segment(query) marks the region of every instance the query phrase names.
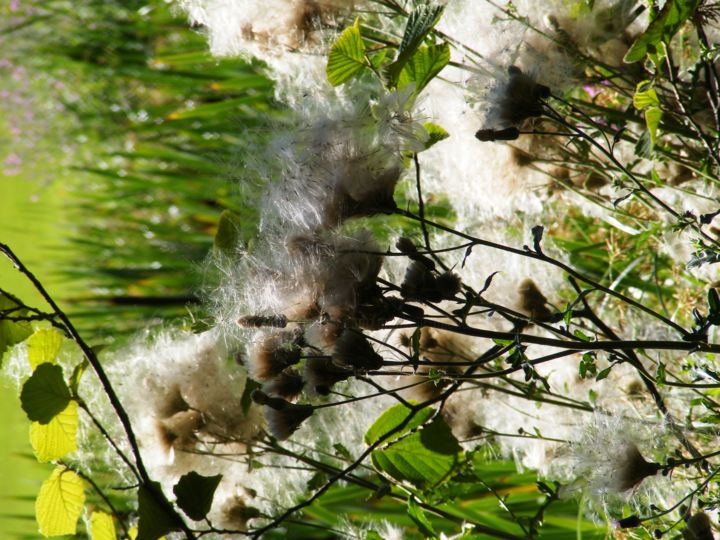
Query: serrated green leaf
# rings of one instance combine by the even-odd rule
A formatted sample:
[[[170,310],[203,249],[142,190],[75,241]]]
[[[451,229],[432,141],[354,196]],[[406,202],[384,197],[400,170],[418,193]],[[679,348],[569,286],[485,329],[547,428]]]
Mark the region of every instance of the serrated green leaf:
[[[240,216],[229,210],[224,210],[221,214],[218,223],[217,231],[214,238],[213,250],[217,255],[222,254],[229,257],[234,257],[239,244],[240,237],[241,223]]]
[[[436,538],[437,534],[429,520],[424,510],[418,505],[413,496],[408,499],[407,511],[408,515],[418,527],[419,530],[425,538]]]
[[[658,128],[663,115],[662,110],[658,107],[648,107],[644,113],[645,119],[651,142],[654,145],[656,141]]]
[[[396,86],[401,73],[406,64],[439,20],[443,11],[443,6],[437,5],[428,5],[424,4],[419,6],[409,15],[402,41],[398,49],[397,57],[393,63],[388,66],[387,70],[390,86]]]
[[[371,456],[373,463],[375,467],[396,479],[402,481],[408,481],[420,488],[426,488],[437,485],[448,478],[460,461],[461,447],[445,422],[442,418],[437,417],[430,423],[418,431],[406,436],[382,449],[375,450]]]
[[[384,412],[370,427],[367,431],[364,437],[365,443],[369,445],[375,444],[387,433],[388,433],[405,421],[411,413],[411,410],[403,404],[397,404]],[[389,437],[386,441],[394,440],[402,434],[415,428],[421,425],[428,420],[435,413],[430,407],[419,411],[408,421],[407,425]]]
[[[96,511],[91,514],[90,520],[91,540],[116,540],[117,536],[115,527],[112,516],[104,512]]]
[[[207,477],[197,474],[194,470],[181,477],[173,489],[176,499],[177,504],[187,516],[196,521],[204,519],[211,508],[215,491],[222,478],[222,475]]]
[[[51,328],[39,330],[27,339],[27,353],[29,363],[32,369],[43,363],[54,363],[58,353],[62,344],[63,336],[56,330]]]
[[[449,133],[441,126],[432,122],[428,122],[423,125],[429,136],[427,141],[425,144],[425,148],[427,149],[431,147],[435,144],[449,137]]]
[[[32,334],[32,328],[29,322],[16,322],[5,320],[0,320],[0,360],[8,348],[23,341]],[[18,303],[0,292],[0,311],[14,310],[8,315],[18,317],[27,315],[27,310],[21,309]]]
[[[644,59],[647,54],[657,54],[660,50],[661,43],[668,43],[686,20],[691,16],[703,0],[668,0],[654,19],[650,23],[645,31],[637,38],[624,57],[624,62],[631,63]]]
[[[158,502],[153,495],[152,491],[147,486],[140,486],[138,494],[138,513],[139,517],[138,526],[137,540],[157,540],[166,534],[179,528],[175,517],[167,511],[165,507]],[[157,493],[162,493],[159,483],[154,483],[153,486]]]
[[[333,86],[337,86],[345,82],[356,75],[366,67],[365,56],[366,48],[361,36],[359,21],[357,19],[354,25],[345,29],[340,35],[332,46],[329,55],[326,69],[326,73],[328,80]]]
[[[422,90],[450,61],[450,46],[446,43],[438,45],[433,45],[426,47],[420,47],[404,66],[398,79],[397,87],[402,88],[413,83],[415,84],[414,95],[419,94]]]
[[[21,404],[29,419],[46,425],[55,416],[66,408],[71,399],[71,395],[68,387],[64,380],[61,366],[44,363],[37,367],[32,375],[24,384],[21,393]]]
[[[659,100],[657,94],[650,81],[645,80],[637,84],[635,92],[633,96],[633,104],[636,109],[641,110],[647,107],[659,105]]]
[[[76,534],[77,522],[82,511],[85,500],[84,485],[83,480],[74,472],[64,466],[57,466],[49,478],[42,485],[35,503],[36,518],[41,534],[47,537]]]
[[[64,410],[57,414],[48,424],[41,424],[37,422],[32,422],[30,430],[30,441],[37,459],[41,462],[46,462],[56,460],[77,449],[78,411],[78,406],[75,401],[71,401]]]

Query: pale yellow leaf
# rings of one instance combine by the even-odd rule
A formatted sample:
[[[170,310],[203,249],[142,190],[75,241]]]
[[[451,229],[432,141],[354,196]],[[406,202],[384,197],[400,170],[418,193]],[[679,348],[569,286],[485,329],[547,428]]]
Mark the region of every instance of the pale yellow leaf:
[[[95,511],[91,515],[90,521],[91,527],[91,536],[92,540],[116,540],[116,532],[112,516],[104,512]]]
[[[36,517],[39,527],[40,533],[47,537],[75,534],[78,520],[82,511],[85,499],[84,486],[83,480],[74,472],[63,466],[57,466],[51,475],[42,485],[35,504]]]
[[[56,329],[40,329],[27,339],[27,346],[28,360],[30,365],[33,370],[39,365],[47,362],[54,363],[58,353],[62,344],[62,336]]]
[[[32,423],[30,431],[30,441],[37,459],[41,462],[46,462],[56,460],[77,449],[78,411],[77,401],[70,401],[67,407],[52,419],[48,424]]]

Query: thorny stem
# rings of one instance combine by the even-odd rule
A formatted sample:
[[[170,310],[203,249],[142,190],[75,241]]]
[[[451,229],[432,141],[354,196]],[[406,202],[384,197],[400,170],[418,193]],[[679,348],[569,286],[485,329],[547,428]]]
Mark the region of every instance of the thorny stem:
[[[600,151],[606,157],[617,167],[632,180],[638,189],[675,218],[680,218],[680,214],[645,187],[645,185],[616,158],[612,152],[604,147],[581,129],[569,122],[549,105],[545,102],[545,113],[551,118],[579,135]],[[557,96],[551,96],[555,99],[568,106],[574,111],[580,114],[585,114],[569,102]]]
[[[701,140],[707,151],[709,157],[715,162],[716,166],[720,167],[720,156],[717,155],[717,150],[713,146],[705,133],[686,108],[683,100],[679,92],[675,75],[675,68],[672,61],[671,55],[671,51],[667,50],[665,55],[667,67],[667,73],[670,84],[675,100],[676,104],[679,108],[684,118],[694,131],[697,137]]]
[[[717,467],[710,473],[704,481],[693,490],[687,494],[673,505],[665,510],[655,514],[644,517],[639,517],[639,522],[650,521],[659,518],[672,512],[683,504],[687,500],[691,498],[704,489],[709,483],[720,471],[720,467]]]
[[[505,340],[515,340],[523,344],[535,344],[579,351],[589,351],[598,350],[611,351],[615,349],[626,351],[636,349],[673,350],[695,352],[720,352],[720,344],[711,344],[681,341],[651,340],[617,340],[595,341],[588,342],[563,340],[513,332],[505,332],[474,328],[466,325],[455,326],[437,321],[424,319],[417,320],[404,316],[406,320],[410,321],[415,325],[425,326],[453,332],[469,336]]]
[[[690,336],[689,332],[673,321],[627,296],[603,285],[580,273],[569,266],[543,253],[539,253],[528,249],[523,250],[475,237],[430,220],[424,219],[427,224],[439,229],[470,241],[475,245],[480,245],[504,251],[548,263],[559,268],[575,278],[648,314],[674,329],[684,337]],[[421,221],[420,217],[408,211],[397,209],[395,213],[416,221]],[[693,350],[688,348],[683,350]]]
[[[149,492],[160,506],[175,518],[176,523],[188,539],[193,539],[196,537],[182,518],[175,510],[165,496],[162,490],[158,489],[152,481],[145,467],[130,419],[95,353],[90,346],[86,343],[63,310],[57,304],[42,284],[36,277],[22,262],[8,245],[0,243],[0,250],[21,273],[31,282],[34,287],[51,308],[62,324],[66,333],[79,347],[93,369],[121,424],[131,447],[137,470],[143,485]]]
[[[665,418],[669,421],[670,427],[674,434],[685,448],[695,456],[700,455],[684,434],[682,430],[670,413],[661,395],[654,384],[654,379],[647,371],[633,349],[622,351],[622,354],[636,370],[640,375],[644,385],[653,398],[656,405]],[[570,277],[570,282],[578,294],[587,314],[587,318],[608,338],[616,341],[620,339],[618,335],[606,324],[597,316],[589,304],[585,295],[575,280]]]

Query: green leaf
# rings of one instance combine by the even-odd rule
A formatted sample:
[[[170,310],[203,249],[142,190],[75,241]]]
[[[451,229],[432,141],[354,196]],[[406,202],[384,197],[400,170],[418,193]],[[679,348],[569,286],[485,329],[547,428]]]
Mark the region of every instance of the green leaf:
[[[637,84],[633,99],[633,104],[636,109],[641,110],[647,107],[654,106],[659,106],[659,100],[656,92],[652,85],[651,81],[645,80]]]
[[[185,513],[189,517],[195,521],[199,521],[204,519],[211,508],[215,491],[222,478],[222,475],[207,477],[197,474],[194,470],[181,477],[177,484],[173,487],[173,491],[176,497],[177,504]]]
[[[398,88],[402,88],[412,83],[415,84],[414,95],[419,94],[422,90],[450,61],[450,46],[446,43],[438,45],[433,45],[419,48],[403,68],[398,79]]]
[[[340,35],[332,46],[329,54],[326,72],[328,80],[333,86],[337,86],[345,82],[357,74],[366,67],[365,56],[365,52],[366,48],[361,36],[360,31],[359,18],[353,26],[346,28]]]
[[[657,54],[660,50],[661,42],[668,43],[684,23],[694,12],[703,0],[668,0],[662,9],[650,23],[645,31],[637,38],[624,57],[625,63],[632,63],[643,59],[648,54]]]
[[[666,381],[666,371],[665,364],[661,362],[659,362],[657,369],[656,375],[655,379],[657,384],[664,384]]]
[[[243,412],[243,414],[247,414],[253,402],[252,397],[253,392],[262,388],[261,384],[249,378],[247,378],[245,383],[245,387],[242,394],[241,399],[241,405]]]
[[[65,409],[55,416],[46,424],[41,424],[33,421],[30,431],[30,441],[37,459],[41,462],[46,462],[56,460],[77,449],[78,411],[78,404],[74,401],[70,401]]]
[[[35,503],[36,517],[40,532],[46,537],[76,534],[77,522],[82,511],[85,500],[83,480],[74,472],[64,466],[57,466],[49,478],[42,485]]]
[[[214,242],[213,249],[215,254],[222,254],[232,258],[236,253],[240,238],[241,223],[240,216],[229,210],[224,210],[220,216]]]
[[[596,377],[596,381],[600,381],[606,378],[610,373],[613,366],[609,366],[598,373]]]
[[[437,534],[427,517],[426,513],[418,504],[413,496],[410,496],[408,500],[407,511],[408,515],[415,523],[417,525],[420,532],[425,538],[437,538]]]
[[[61,366],[48,363],[43,363],[36,368],[33,374],[24,384],[21,393],[21,404],[29,419],[44,424],[49,423],[55,416],[66,408],[71,399],[70,391],[64,380]]]
[[[112,516],[104,512],[96,511],[91,514],[90,520],[91,540],[116,540],[117,536]]]
[[[409,15],[402,41],[398,49],[397,57],[393,63],[388,66],[387,70],[390,86],[396,86],[401,73],[405,65],[410,59],[426,37],[439,20],[443,11],[443,6],[433,5],[432,6],[423,4],[419,6]]]
[[[653,145],[651,137],[649,131],[645,130],[641,135],[638,140],[635,146],[635,154],[639,157],[646,158],[650,158],[652,155]]]
[[[588,342],[592,341],[592,339],[579,329],[576,329],[573,333],[573,335],[583,342]]]
[[[0,320],[0,359],[8,348],[23,341],[32,334],[32,328],[29,322],[17,322],[5,320]],[[0,292],[0,311],[6,311],[13,310],[7,314],[10,316],[19,317],[27,315],[27,310],[20,308],[19,304]]]
[[[27,351],[29,363],[32,369],[43,363],[54,363],[58,353],[62,344],[63,336],[56,330],[51,328],[49,329],[41,329],[34,333],[27,341]]]
[[[178,528],[177,518],[168,512],[165,507],[156,500],[152,492],[148,487],[143,485],[139,488],[138,497],[138,512],[139,516],[137,540],[156,540],[168,533]],[[156,482],[152,484],[157,493],[162,494],[161,488],[159,483]]]
[[[80,363],[76,365],[72,373],[69,381],[69,385],[71,390],[74,395],[76,395],[78,390],[79,384],[83,374],[89,365],[89,361],[85,358]]]
[[[419,430],[391,443],[386,447],[374,451],[371,456],[375,467],[396,479],[408,481],[420,488],[425,488],[437,485],[449,478],[452,472],[460,461],[461,453],[461,447],[442,418],[436,417],[433,421]]]
[[[595,375],[597,369],[595,363],[595,353],[584,353],[579,364],[579,372],[580,376],[584,379],[588,375]]]
[[[441,126],[432,122],[428,122],[422,125],[428,133],[429,137],[425,145],[426,150],[431,147],[435,144],[449,137],[449,133]]]
[[[652,145],[654,145],[656,141],[658,128],[663,115],[662,110],[658,107],[650,107],[645,110],[645,119],[648,131]]]
[[[379,441],[385,434],[390,432],[405,421],[411,413],[411,409],[402,404],[397,404],[384,412],[370,427],[365,434],[364,439],[366,444],[371,445]],[[393,440],[402,434],[415,428],[421,425],[429,419],[435,412],[430,408],[426,408],[417,412],[408,422],[406,426],[391,435],[385,442]]]

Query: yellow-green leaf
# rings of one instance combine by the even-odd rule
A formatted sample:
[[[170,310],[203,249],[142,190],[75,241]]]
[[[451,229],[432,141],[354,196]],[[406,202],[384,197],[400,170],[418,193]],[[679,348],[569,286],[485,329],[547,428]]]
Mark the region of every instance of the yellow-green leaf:
[[[48,424],[32,423],[30,433],[30,439],[36,458],[41,462],[46,462],[56,460],[77,449],[78,409],[77,402],[71,401],[66,408],[52,419]]]
[[[398,88],[402,88],[414,82],[415,86],[414,94],[419,94],[422,90],[450,61],[450,47],[446,42],[439,45],[433,45],[426,47],[421,47],[416,51],[403,68],[398,79]]]
[[[655,144],[659,125],[663,114],[659,107],[650,107],[646,109],[644,114],[648,131],[649,132],[651,141],[653,145]]]
[[[28,362],[33,370],[39,365],[43,363],[54,363],[58,353],[62,344],[62,336],[56,329],[41,329],[34,333],[27,341]]]
[[[637,84],[633,99],[633,104],[636,109],[641,110],[647,107],[655,106],[659,106],[659,100],[657,94],[650,81],[645,80]]]
[[[329,55],[326,70],[328,81],[334,86],[340,85],[354,76],[366,67],[365,56],[365,52],[366,48],[360,33],[359,19],[354,25],[345,29],[340,35],[332,46]]]
[[[92,540],[117,540],[116,532],[112,516],[104,512],[95,511],[91,515],[90,521],[91,535]]]
[[[423,125],[428,134],[428,139],[425,145],[425,149],[429,148],[435,144],[449,137],[449,133],[441,126],[432,122],[428,122]]]
[[[74,472],[63,466],[57,466],[51,475],[42,485],[35,504],[36,517],[40,532],[46,537],[66,535],[76,534],[77,523],[83,508],[85,497],[83,480]]]

